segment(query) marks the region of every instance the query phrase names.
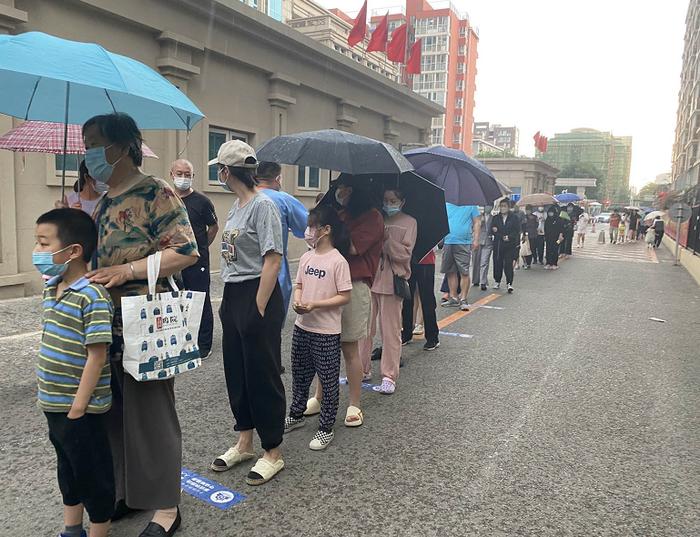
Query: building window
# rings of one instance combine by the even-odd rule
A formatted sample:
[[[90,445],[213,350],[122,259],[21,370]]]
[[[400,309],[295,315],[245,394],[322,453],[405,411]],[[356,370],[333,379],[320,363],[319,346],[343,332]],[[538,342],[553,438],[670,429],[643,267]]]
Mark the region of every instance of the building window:
[[[437,71],[442,72],[446,71],[447,67],[447,54],[436,54],[438,55],[431,54],[422,57],[421,62],[421,68],[423,72],[432,71]]]
[[[240,140],[250,144],[251,136],[250,134],[232,130],[215,127],[210,127],[209,131],[208,148],[209,160],[216,158],[219,149],[222,144],[231,140]],[[218,170],[216,166],[211,166],[209,169],[209,181],[214,182],[218,182],[217,175]]]
[[[439,127],[443,127],[445,123],[445,117],[446,116],[443,115],[432,118],[431,127],[434,128]]]
[[[414,82],[414,91],[418,92],[422,91],[441,90],[446,90],[447,74],[443,72],[441,73],[427,73],[419,75],[417,79]]]
[[[465,81],[462,79],[461,79],[457,81],[457,85],[456,87],[457,91],[463,91],[465,87]]]
[[[267,15],[281,22],[283,18],[282,13],[282,0],[267,0]]]
[[[465,71],[465,63],[461,62],[459,62],[458,65],[458,73],[464,73]]]
[[[448,29],[448,17],[430,17],[428,18],[418,19],[415,23],[415,34],[418,35],[434,34],[439,33],[447,33]]]
[[[68,154],[66,157],[66,172],[78,172],[79,163],[84,159],[83,155]],[[60,174],[63,169],[63,154],[55,154],[55,167],[57,174]]]
[[[448,48],[448,36],[444,35],[439,35],[437,36],[427,36],[423,38],[422,45],[422,51],[427,53],[434,52],[447,52]]]
[[[463,107],[463,98],[458,98],[456,99],[455,108],[460,109],[464,108]]]
[[[297,187],[301,189],[320,190],[320,172],[319,168],[311,167],[298,167],[297,183]]]
[[[466,26],[461,26],[459,30],[459,37],[461,38],[466,37],[466,30],[467,30]]]
[[[464,56],[466,53],[466,46],[464,45],[460,45],[459,48],[458,55],[460,56]]]
[[[453,144],[461,144],[461,135],[459,132],[455,132],[453,136]]]
[[[431,138],[430,142],[432,145],[437,144],[442,144],[444,140],[443,141],[444,135],[444,129],[442,128],[435,128],[431,129]]]
[[[455,119],[454,124],[461,127],[463,124],[463,117],[461,116],[455,116]]]
[[[435,103],[445,106],[446,96],[446,92],[442,91],[429,91],[425,92],[419,92],[419,94]]]

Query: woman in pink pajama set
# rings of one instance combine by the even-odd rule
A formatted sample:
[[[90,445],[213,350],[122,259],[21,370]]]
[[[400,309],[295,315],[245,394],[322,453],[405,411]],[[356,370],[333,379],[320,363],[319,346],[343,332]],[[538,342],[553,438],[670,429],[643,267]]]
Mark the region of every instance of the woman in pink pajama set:
[[[383,377],[379,392],[385,394],[393,394],[399,373],[401,355],[402,299],[394,294],[393,275],[408,279],[411,274],[410,262],[417,235],[417,224],[415,219],[401,211],[405,201],[403,194],[397,190],[385,190],[383,208],[385,215],[385,230],[383,247],[379,265],[371,290],[372,298],[372,309],[370,323],[371,331],[369,337],[360,341],[360,353],[363,363],[364,375],[366,380],[371,377],[371,352],[373,339],[376,333],[377,316],[379,316],[382,341],[381,373]]]

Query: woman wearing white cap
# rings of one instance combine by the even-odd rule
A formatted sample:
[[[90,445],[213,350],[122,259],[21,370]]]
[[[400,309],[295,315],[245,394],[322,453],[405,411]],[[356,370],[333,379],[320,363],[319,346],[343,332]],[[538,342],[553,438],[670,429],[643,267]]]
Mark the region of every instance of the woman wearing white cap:
[[[278,280],[283,250],[280,216],[273,200],[255,190],[255,174],[258,164],[254,150],[242,141],[234,140],[225,143],[220,147],[217,158],[208,163],[218,166],[218,179],[221,186],[237,195],[224,227],[221,246],[221,274],[225,287],[219,314],[223,330],[223,361],[230,405],[236,422],[234,429],[240,432],[238,443],[213,461],[211,468],[216,471],[225,471],[253,457],[253,430],[257,431],[265,453],[247,475],[247,483],[254,486],[266,483],[285,467],[279,447],[282,443],[286,407],[284,387],[280,377],[281,332],[284,318],[283,299]]]

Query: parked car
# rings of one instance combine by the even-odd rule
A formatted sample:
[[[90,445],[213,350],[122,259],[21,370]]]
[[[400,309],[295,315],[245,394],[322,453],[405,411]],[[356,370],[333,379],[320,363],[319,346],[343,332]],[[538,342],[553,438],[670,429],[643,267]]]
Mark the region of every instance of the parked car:
[[[609,223],[611,215],[611,213],[600,213],[596,218],[596,222],[599,223]]]

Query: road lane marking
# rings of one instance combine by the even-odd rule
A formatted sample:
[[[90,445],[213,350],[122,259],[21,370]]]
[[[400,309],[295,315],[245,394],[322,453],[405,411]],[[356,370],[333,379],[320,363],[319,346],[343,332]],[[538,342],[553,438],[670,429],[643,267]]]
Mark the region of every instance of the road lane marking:
[[[10,335],[4,336],[0,336],[0,342],[5,342],[19,340],[26,338],[38,336],[42,334],[42,330],[37,330],[39,331],[28,332]]]
[[[470,311],[458,311],[444,318],[438,322],[438,328],[443,329],[477,310],[500,297],[503,296],[502,294],[492,293],[472,304],[470,304]],[[420,340],[425,339],[424,333],[423,335],[417,335],[413,336],[413,339]]]

